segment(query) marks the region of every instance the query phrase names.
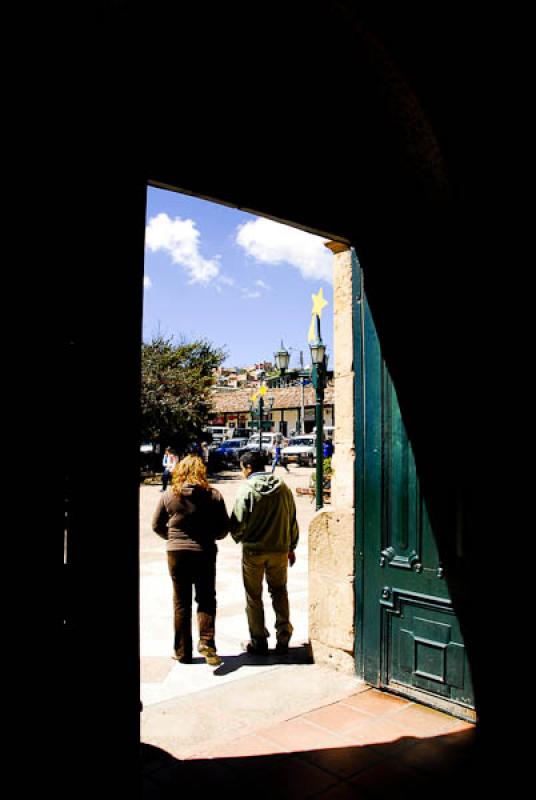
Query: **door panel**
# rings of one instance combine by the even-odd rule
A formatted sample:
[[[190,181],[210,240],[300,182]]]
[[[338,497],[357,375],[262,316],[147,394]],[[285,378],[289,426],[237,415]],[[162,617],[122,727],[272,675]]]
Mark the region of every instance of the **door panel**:
[[[440,561],[424,498],[421,491],[412,449],[404,425],[394,385],[382,357],[378,338],[368,304],[364,298],[356,307],[361,323],[356,329],[356,346],[361,352],[362,386],[357,395],[356,417],[362,415],[356,429],[363,441],[362,457],[355,462],[364,473],[355,477],[362,487],[362,514],[356,514],[357,524],[362,526],[361,542],[364,562],[362,571],[355,569],[363,584],[358,590],[362,608],[361,660],[365,681],[415,697],[416,693],[432,705],[455,704],[455,712],[464,715],[464,707],[472,708],[474,704],[469,665],[459,625],[451,604],[444,568]]]
[[[387,660],[386,685],[417,689],[456,702],[472,706],[472,691],[465,650],[458,622],[450,604],[441,605],[439,598],[426,599],[393,589],[391,608],[382,601],[384,618],[383,622],[386,632],[386,654]]]

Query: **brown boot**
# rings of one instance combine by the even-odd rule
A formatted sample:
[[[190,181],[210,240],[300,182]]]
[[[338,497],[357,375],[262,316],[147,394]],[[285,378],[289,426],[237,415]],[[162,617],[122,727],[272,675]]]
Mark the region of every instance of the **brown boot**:
[[[204,656],[207,664],[211,666],[219,666],[222,662],[221,658],[218,656],[215,648],[208,645],[199,644],[198,649],[199,653]]]

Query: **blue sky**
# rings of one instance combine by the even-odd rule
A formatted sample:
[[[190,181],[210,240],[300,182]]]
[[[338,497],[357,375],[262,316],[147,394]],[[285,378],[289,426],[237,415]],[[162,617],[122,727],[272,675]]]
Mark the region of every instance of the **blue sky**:
[[[281,341],[291,350],[291,366],[299,363],[299,351],[303,350],[305,365],[310,361],[307,337],[311,317],[312,295],[321,288],[328,303],[322,314],[322,336],[333,364],[333,316],[331,271],[332,253],[323,245],[325,239],[254,215],[178,193],[148,187],[146,226],[143,339],[148,342],[159,332],[166,336],[189,339],[204,338],[227,349],[229,355],[224,363],[229,366],[246,366],[264,360],[271,360]]]

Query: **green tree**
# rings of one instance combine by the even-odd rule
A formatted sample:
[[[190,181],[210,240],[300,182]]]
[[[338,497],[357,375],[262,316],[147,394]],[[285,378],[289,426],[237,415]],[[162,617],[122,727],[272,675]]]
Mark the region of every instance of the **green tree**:
[[[213,370],[222,364],[228,353],[223,349],[214,347],[210,342],[203,340],[189,342],[182,340],[176,345],[172,338],[157,335],[151,342],[142,344],[141,434],[144,441],[159,442],[163,447],[170,445],[180,450],[199,436],[210,409],[210,388],[213,383]]]

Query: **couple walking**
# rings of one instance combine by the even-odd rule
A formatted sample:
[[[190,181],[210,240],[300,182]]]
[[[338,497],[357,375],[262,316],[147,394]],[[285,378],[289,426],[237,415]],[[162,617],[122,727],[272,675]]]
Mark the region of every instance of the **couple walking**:
[[[199,635],[198,650],[210,665],[217,666],[222,662],[216,651],[215,641],[217,540],[221,540],[230,532],[235,542],[242,543],[242,573],[246,599],[246,609],[250,638],[244,647],[249,654],[266,655],[268,650],[262,595],[263,581],[265,576],[276,618],[276,653],[285,654],[293,631],[290,621],[287,587],[287,567],[295,563],[295,550],[298,540],[298,529],[294,499],[288,485],[273,475],[265,472],[263,459],[258,452],[248,452],[241,457],[240,465],[245,481],[238,489],[232,513],[228,516],[222,495],[208,484],[206,466],[198,456],[187,456],[178,463],[173,472],[172,487],[163,494],[153,515],[152,527],[157,534],[167,540],[168,567],[173,586],[174,620],[174,658],[183,663],[192,663],[192,587],[194,587]]]

